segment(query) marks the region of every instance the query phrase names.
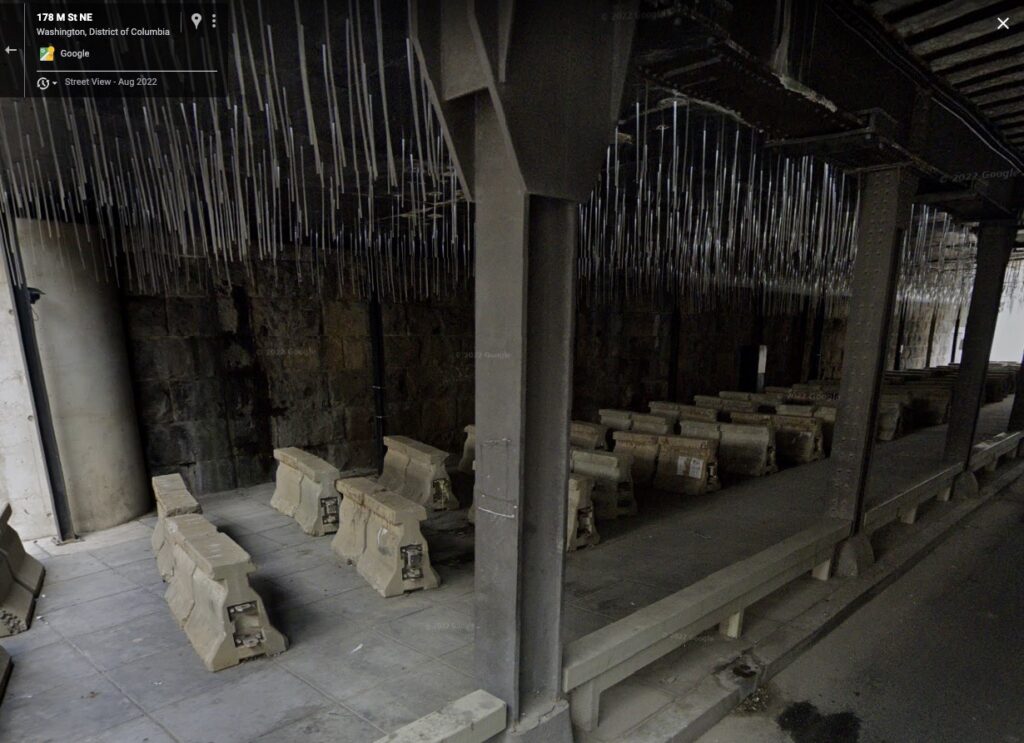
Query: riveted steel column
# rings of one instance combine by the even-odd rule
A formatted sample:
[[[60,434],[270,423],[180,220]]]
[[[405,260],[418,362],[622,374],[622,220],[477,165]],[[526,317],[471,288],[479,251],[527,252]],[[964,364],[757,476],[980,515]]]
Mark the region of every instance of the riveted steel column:
[[[833,495],[829,514],[851,521],[851,533],[858,533],[863,523],[865,494],[875,435],[878,405],[894,306],[900,254],[910,215],[911,198],[916,188],[916,177],[901,167],[862,173],[857,251],[852,282],[849,316],[843,360],[839,404],[831,462],[830,491]]]
[[[979,226],[977,249],[977,267],[964,334],[963,351],[957,377],[954,386],[944,452],[945,461],[967,463],[974,440],[980,408],[982,403],[989,359],[999,308],[1006,268],[1014,242],[1017,228],[1015,220],[983,221]]]

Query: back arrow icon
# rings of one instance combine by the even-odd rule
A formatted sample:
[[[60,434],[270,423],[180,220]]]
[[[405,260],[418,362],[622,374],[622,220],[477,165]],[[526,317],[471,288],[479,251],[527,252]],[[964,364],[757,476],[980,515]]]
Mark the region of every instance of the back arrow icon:
[[[20,51],[18,49],[7,46],[4,50],[8,55],[12,52]]]

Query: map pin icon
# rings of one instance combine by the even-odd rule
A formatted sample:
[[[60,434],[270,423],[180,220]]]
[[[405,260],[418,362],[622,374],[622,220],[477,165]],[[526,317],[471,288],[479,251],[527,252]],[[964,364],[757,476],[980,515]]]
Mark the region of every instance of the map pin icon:
[[[197,30],[199,25],[203,21],[203,16],[199,13],[195,13],[190,17]]]

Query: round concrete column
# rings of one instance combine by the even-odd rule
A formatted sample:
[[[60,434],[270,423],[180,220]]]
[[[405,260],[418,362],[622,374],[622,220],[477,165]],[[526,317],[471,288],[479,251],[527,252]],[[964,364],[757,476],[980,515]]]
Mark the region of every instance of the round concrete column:
[[[46,293],[33,307],[40,352],[75,530],[80,534],[122,524],[148,511],[151,503],[138,430],[122,318],[115,284],[104,276],[100,237],[88,228],[70,226],[18,220],[18,232],[28,285]],[[79,257],[79,243],[87,264]]]

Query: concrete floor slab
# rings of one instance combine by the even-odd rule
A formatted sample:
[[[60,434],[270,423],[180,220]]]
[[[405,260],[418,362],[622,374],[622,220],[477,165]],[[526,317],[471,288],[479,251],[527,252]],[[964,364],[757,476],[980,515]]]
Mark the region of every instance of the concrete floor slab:
[[[369,628],[353,631],[340,631],[283,655],[277,663],[341,703],[375,686],[415,674],[432,661],[427,655],[393,640]]]
[[[153,559],[151,539],[147,536],[91,551],[89,555],[96,558],[109,567],[117,567],[140,561],[149,561]]]
[[[102,598],[138,589],[133,582],[106,567],[102,571],[94,572],[63,581],[45,581],[36,609],[37,615],[49,615],[60,609],[85,603]]]
[[[68,682],[95,674],[96,670],[82,653],[67,642],[57,642],[19,654],[16,663],[18,677],[16,687],[12,686],[8,693],[7,702],[18,700],[28,700],[44,692]]]
[[[438,661],[432,661],[423,665],[415,671],[374,687],[345,701],[345,706],[384,730],[393,730],[441,708],[448,702],[474,691],[477,687],[473,679]]]
[[[384,732],[342,707],[336,707],[323,710],[303,719],[272,731],[257,739],[256,743],[365,743],[376,740],[384,735]]]
[[[257,671],[227,682],[215,690],[203,692],[158,709],[150,716],[182,743],[245,743],[284,725],[297,721],[332,705],[329,700],[310,686],[295,682],[295,677],[282,668],[269,664]]]
[[[86,676],[34,695],[22,695],[18,690],[20,683],[15,670],[0,716],[0,740],[22,743],[48,743],[77,740],[109,730],[141,716],[139,708],[113,684],[99,674]]]
[[[122,624],[140,616],[166,611],[166,603],[152,592],[132,586],[130,590],[38,615],[40,621],[46,622],[67,638],[81,635]]]
[[[177,623],[168,611],[158,611],[105,629],[74,637],[74,645],[98,670],[105,671],[146,656],[188,646],[188,642]]]
[[[46,570],[44,586],[90,574],[107,570],[109,566],[90,554],[83,554],[47,556],[40,559]]]
[[[448,607],[432,607],[405,616],[382,625],[379,630],[383,634],[426,654],[436,657],[460,648],[472,642],[474,634],[474,621],[463,613]]]
[[[140,717],[93,736],[79,740],[79,743],[176,743],[172,737],[160,726],[147,717]]]

